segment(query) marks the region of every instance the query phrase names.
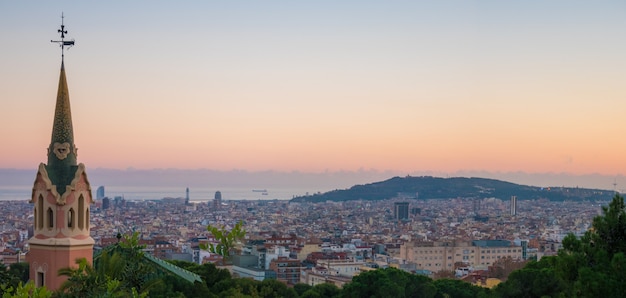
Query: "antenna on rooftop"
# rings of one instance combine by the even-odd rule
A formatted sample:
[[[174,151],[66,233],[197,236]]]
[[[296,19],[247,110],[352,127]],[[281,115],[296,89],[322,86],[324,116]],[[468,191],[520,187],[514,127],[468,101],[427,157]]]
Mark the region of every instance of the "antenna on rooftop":
[[[65,38],[65,34],[69,33],[68,32],[65,28],[64,23],[64,16],[62,12],[62,17],[61,15],[62,21],[61,28],[56,31],[60,33],[61,39],[62,40],[51,40],[51,42],[59,44],[61,48],[62,52],[62,62],[64,58],[64,52],[66,45],[68,48],[75,45],[75,43],[74,39],[66,41],[64,40]]]

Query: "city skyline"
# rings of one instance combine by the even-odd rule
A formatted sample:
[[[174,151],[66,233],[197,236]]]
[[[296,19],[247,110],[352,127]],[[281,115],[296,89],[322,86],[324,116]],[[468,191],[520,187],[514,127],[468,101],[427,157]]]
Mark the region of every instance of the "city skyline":
[[[35,6],[19,3],[0,3],[0,23],[5,29],[0,82],[3,97],[0,132],[8,141],[0,158],[0,168],[30,169],[45,160],[60,62],[60,50],[47,41],[56,38],[62,10],[69,39],[76,39],[76,48],[70,49],[65,59],[79,161],[91,168],[138,169],[163,168],[303,172],[378,170],[409,173],[433,171],[439,173],[479,172],[596,174],[622,177],[626,163],[620,117],[625,108],[626,42],[621,38],[626,32],[626,4],[616,1],[590,3],[565,1],[512,3],[472,2],[423,3],[321,2],[310,4],[277,1],[245,4],[192,2],[187,5],[113,2],[82,4],[62,1],[62,5],[47,3]]]

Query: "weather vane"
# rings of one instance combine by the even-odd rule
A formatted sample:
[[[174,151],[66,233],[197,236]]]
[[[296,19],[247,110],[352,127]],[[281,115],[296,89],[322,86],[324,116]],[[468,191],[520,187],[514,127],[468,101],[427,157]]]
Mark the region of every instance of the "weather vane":
[[[61,29],[57,30],[59,31],[57,32],[61,34],[61,40],[51,40],[51,42],[55,43],[59,43],[60,46],[62,50],[62,61],[64,58],[64,51],[66,46],[69,48],[75,44],[75,42],[73,39],[70,41],[65,41],[64,39],[67,32],[64,28],[64,17],[63,12],[61,17],[62,19]]]

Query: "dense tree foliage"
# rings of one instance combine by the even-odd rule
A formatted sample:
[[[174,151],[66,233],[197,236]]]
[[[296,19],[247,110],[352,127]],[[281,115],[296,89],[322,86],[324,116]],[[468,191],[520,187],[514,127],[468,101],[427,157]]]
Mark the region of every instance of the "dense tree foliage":
[[[3,298],[48,298],[52,296],[53,292],[49,291],[45,287],[37,288],[32,281],[28,282],[29,276],[29,267],[28,263],[23,262],[12,264],[9,269],[0,261],[0,296]]]
[[[303,293],[302,293],[301,297],[340,297],[341,291],[338,287],[333,284],[327,283],[323,283],[325,284],[319,284],[312,287]]]
[[[496,297],[559,297],[561,293],[565,290],[565,283],[557,277],[555,270],[550,263],[550,258],[545,258],[538,262],[531,262],[523,269],[512,272],[505,283],[501,283],[495,290]]]
[[[20,280],[23,284],[26,284],[29,280],[29,264],[26,262],[18,262],[20,263],[11,264],[7,272],[13,278],[13,282],[17,281],[19,283]]]
[[[487,197],[508,198],[514,195],[527,199],[546,199],[560,201],[571,199],[583,200],[588,199],[610,199],[613,193],[605,190],[575,188],[577,189],[561,187],[549,189],[545,188],[521,185],[498,180],[481,178],[465,178],[461,177],[443,178],[427,176],[419,177],[395,177],[384,181],[361,185],[356,185],[348,189],[330,191],[322,194],[315,194],[293,198],[292,202],[315,202],[361,200],[382,200],[397,197],[398,192],[414,194],[418,193],[420,199],[442,199],[462,197],[472,197],[483,198]]]
[[[9,273],[7,268],[4,264],[0,262],[0,285],[4,285],[5,287],[10,286],[13,284],[13,279],[11,275]],[[0,294],[4,293],[3,288],[0,288]]]
[[[3,284],[0,287],[3,291],[2,298],[48,298],[53,297],[54,292],[47,290],[47,287],[36,287],[34,282],[30,281],[26,283],[19,282],[17,286],[7,286]]]
[[[304,283],[296,283],[293,288],[299,296],[303,296],[301,295],[312,288],[313,287],[309,285]]]
[[[467,282],[455,279],[438,279],[433,282],[433,284],[437,290],[435,297],[436,298],[454,297],[455,298],[465,298],[488,297],[490,293],[488,289],[473,285]]]
[[[400,298],[405,297],[435,297],[437,291],[430,278],[423,276],[411,274],[404,271],[393,268],[387,268],[364,272],[354,277],[351,282],[345,285],[342,290],[342,297],[396,297]]]
[[[23,262],[19,263],[13,264],[8,268],[3,264],[5,263],[0,262],[0,296],[7,292],[15,293],[15,292],[31,286],[27,284],[29,278],[28,263]]]

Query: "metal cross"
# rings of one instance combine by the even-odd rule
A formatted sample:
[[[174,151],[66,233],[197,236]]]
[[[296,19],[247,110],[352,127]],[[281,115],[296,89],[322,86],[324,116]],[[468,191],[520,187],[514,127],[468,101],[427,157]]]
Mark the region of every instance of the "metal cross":
[[[67,34],[67,30],[64,29],[64,17],[63,12],[61,17],[62,19],[61,29],[56,30],[61,34],[61,40],[51,40],[51,42],[55,43],[59,43],[60,46],[62,50],[62,60],[64,57],[64,52],[65,46],[70,47],[74,45],[76,41],[72,40],[70,41],[65,41],[64,38],[65,38],[65,34]]]

